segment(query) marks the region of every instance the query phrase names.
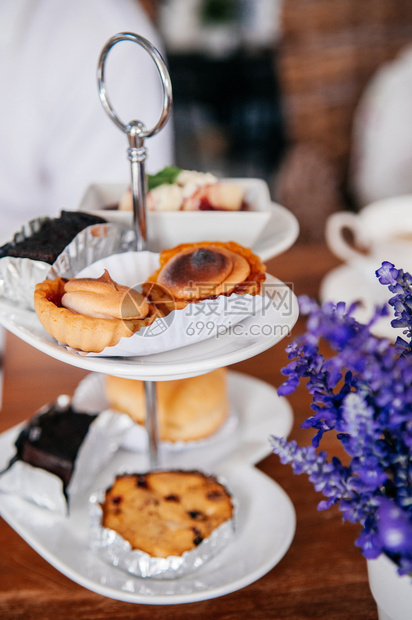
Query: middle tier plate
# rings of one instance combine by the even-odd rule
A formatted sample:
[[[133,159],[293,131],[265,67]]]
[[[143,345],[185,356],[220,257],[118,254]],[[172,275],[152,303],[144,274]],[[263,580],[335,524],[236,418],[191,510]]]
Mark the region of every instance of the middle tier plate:
[[[237,452],[242,454],[242,460],[254,465],[272,452],[268,438],[271,434],[285,438],[289,435],[293,422],[293,413],[289,402],[283,397],[278,396],[276,389],[269,384],[253,377],[230,370],[227,376],[227,382],[230,410],[228,417],[223,426],[210,436],[201,440],[185,442],[160,442],[160,464],[169,468],[189,468],[194,466],[208,469]],[[105,394],[104,375],[91,373],[82,380],[75,391],[72,402],[77,410],[92,413],[98,413],[108,408],[109,404]],[[135,453],[134,463],[136,468],[143,471],[150,466],[147,450],[147,437],[145,427],[135,424],[127,434],[122,446]]]
[[[4,300],[0,300],[0,324],[27,343],[39,350],[60,361],[90,371],[143,380],[171,380],[194,376],[250,358],[270,348],[289,335],[298,318],[298,303],[293,291],[278,279],[271,277],[271,287],[279,287],[279,294],[268,296],[260,312],[243,320],[232,329],[203,341],[161,353],[150,355],[123,358],[83,356],[60,345],[44,330],[34,312],[18,307]]]

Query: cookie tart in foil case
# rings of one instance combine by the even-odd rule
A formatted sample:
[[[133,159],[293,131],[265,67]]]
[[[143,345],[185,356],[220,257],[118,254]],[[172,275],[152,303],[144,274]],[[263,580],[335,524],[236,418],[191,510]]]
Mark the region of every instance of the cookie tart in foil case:
[[[89,499],[90,515],[90,547],[102,560],[140,578],[174,579],[193,572],[219,553],[234,540],[236,503],[224,484],[215,477],[196,470],[153,470],[145,474],[129,473],[118,475],[110,489],[94,493]]]
[[[41,217],[29,221],[14,236],[12,240],[0,248],[0,297],[34,310],[33,294],[36,283],[58,276],[70,278],[91,263],[108,256],[133,249],[136,243],[135,232],[129,228],[115,224],[110,224],[101,219],[86,213],[63,211],[59,218]],[[37,248],[37,239],[46,231],[53,241],[46,250],[40,241]],[[76,227],[83,229],[78,232],[74,229],[74,235],[70,235],[70,226],[67,222],[76,218],[83,222]],[[63,228],[60,235],[58,230],[52,237],[54,224]]]

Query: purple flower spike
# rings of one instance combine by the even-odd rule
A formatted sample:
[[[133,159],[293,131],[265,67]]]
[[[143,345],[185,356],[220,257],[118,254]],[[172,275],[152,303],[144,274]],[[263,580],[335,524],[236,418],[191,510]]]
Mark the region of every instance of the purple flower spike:
[[[271,448],[284,464],[290,464],[296,474],[306,474],[316,490],[325,497],[318,505],[319,511],[338,504],[344,520],[360,523],[361,532],[356,544],[360,546],[365,557],[374,558],[383,552],[397,564],[400,574],[412,573],[412,349],[410,341],[412,334],[412,277],[386,261],[376,273],[379,279],[394,295],[389,302],[395,310],[394,325],[404,327],[409,342],[399,337],[394,345],[389,340],[377,338],[369,331],[375,320],[386,313],[386,308],[377,309],[368,326],[358,323],[352,315],[354,307],[346,308],[344,303],[319,305],[307,297],[299,298],[301,314],[307,316],[307,331],[287,347],[289,363],[283,370],[286,380],[277,392],[282,395],[288,395],[297,389],[302,381],[312,397],[311,414],[302,424],[302,428],[311,428],[316,432],[309,447],[301,447],[294,441],[289,442],[284,438],[271,437]],[[329,459],[325,452],[318,450],[324,434],[334,431],[350,460],[346,466],[336,456]],[[322,344],[327,344],[328,357],[319,351]]]
[[[378,278],[380,283],[384,285],[396,285],[396,280],[398,276],[398,271],[391,262],[383,262],[381,267],[375,272]]]
[[[412,559],[412,515],[403,510],[392,501],[387,498],[382,498],[379,503],[379,507],[377,513],[377,520],[378,536],[384,550],[390,554],[400,554],[408,556]]]
[[[410,353],[412,349],[411,341],[412,335],[412,277],[409,273],[396,269],[392,263],[384,262],[381,267],[376,272],[377,277],[381,283],[388,286],[390,292],[394,293],[394,297],[390,298],[388,303],[394,308],[395,319],[392,320],[391,325],[395,328],[405,328],[403,333],[409,338],[409,342],[399,337],[398,340],[398,345],[402,351],[403,355]]]

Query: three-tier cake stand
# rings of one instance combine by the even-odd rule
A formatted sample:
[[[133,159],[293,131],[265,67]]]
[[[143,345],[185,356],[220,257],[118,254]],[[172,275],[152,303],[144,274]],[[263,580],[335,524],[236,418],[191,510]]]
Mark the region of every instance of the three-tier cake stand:
[[[37,551],[51,564],[74,581],[102,595],[129,602],[149,604],[175,604],[209,599],[240,589],[264,575],[284,556],[294,536],[295,516],[293,505],[284,491],[271,479],[253,466],[270,452],[269,435],[287,435],[292,425],[292,413],[288,402],[278,396],[272,387],[250,377],[229,371],[229,393],[233,427],[208,440],[171,449],[158,441],[156,406],[156,382],[191,377],[250,358],[276,345],[292,328],[298,317],[297,301],[292,291],[278,280],[272,279],[288,293],[286,306],[268,299],[264,317],[250,316],[242,321],[242,334],[235,337],[229,332],[219,338],[213,337],[181,348],[151,355],[123,358],[80,355],[55,342],[42,328],[34,312],[0,301],[0,324],[33,347],[62,362],[90,371],[79,397],[92,398],[106,374],[144,381],[147,406],[147,423],[148,449],[138,452],[120,450],[95,480],[95,488],[105,488],[119,471],[145,471],[149,468],[199,468],[224,478],[238,505],[235,541],[214,558],[192,574],[173,580],[140,579],[104,563],[88,549],[88,494],[72,497],[70,515],[63,517],[32,504],[29,509],[25,499],[0,493],[0,511],[4,519]],[[172,97],[170,78],[164,60],[149,41],[133,33],[121,33],[111,38],[102,50],[98,67],[99,96],[105,109],[117,127],[127,134],[137,251],[147,250],[146,192],[144,163],[147,155],[144,141],[159,132],[170,116]],[[109,100],[105,83],[105,62],[110,49],[122,40],[137,43],[151,55],[160,75],[163,88],[163,108],[157,124],[149,130],[139,120],[124,124],[118,117]],[[10,458],[19,429],[14,428],[0,435],[0,469]],[[294,226],[290,239],[293,244],[296,230]],[[268,325],[277,328],[266,331],[262,328]],[[262,329],[250,329],[258,324]]]

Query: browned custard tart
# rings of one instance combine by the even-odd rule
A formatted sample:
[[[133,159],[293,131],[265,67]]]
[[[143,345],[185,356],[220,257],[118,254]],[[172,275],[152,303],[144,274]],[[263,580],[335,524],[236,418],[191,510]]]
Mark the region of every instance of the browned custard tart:
[[[258,295],[261,291],[262,284],[265,279],[266,268],[258,256],[248,249],[235,242],[203,242],[183,244],[179,245],[174,248],[162,251],[160,255],[160,268],[151,275],[143,286],[143,290],[151,300],[165,311],[184,308],[188,303],[214,298],[220,295],[243,294]]]

